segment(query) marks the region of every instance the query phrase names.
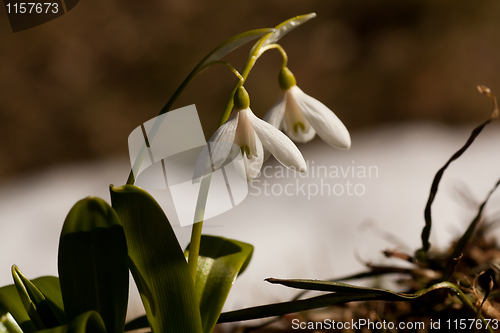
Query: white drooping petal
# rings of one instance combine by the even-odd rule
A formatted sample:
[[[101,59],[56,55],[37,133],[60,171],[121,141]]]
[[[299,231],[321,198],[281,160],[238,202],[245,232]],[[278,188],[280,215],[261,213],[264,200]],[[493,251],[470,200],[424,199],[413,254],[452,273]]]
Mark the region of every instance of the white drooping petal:
[[[245,167],[246,177],[248,183],[253,179],[259,174],[263,164],[264,160],[264,151],[263,146],[256,133],[252,132],[255,138],[257,153],[257,155],[254,155],[250,160],[246,154],[243,155],[243,159]]]
[[[264,161],[267,161],[270,157],[272,155],[270,151],[264,148]]]
[[[283,130],[286,134],[286,135],[292,139],[292,141],[299,143],[306,143],[310,141],[315,137],[316,133],[312,127],[307,121],[307,126],[305,127],[309,130],[305,133],[300,130],[297,132],[294,131],[289,129],[286,123],[287,122],[284,122],[282,128],[283,126]]]
[[[314,129],[319,136],[327,143],[332,146],[342,149],[349,149],[351,145],[351,140],[348,130],[338,117],[325,105],[312,97],[304,93],[301,89],[294,85],[290,90],[303,114],[306,119]]]
[[[255,137],[255,132],[252,125],[251,121],[249,120],[246,112],[236,111],[239,114],[238,123],[236,131],[234,138],[234,143],[240,147],[243,155],[245,155],[252,160],[253,157],[258,155],[256,142]]]
[[[282,127],[284,132],[290,137],[293,141],[301,143],[306,143],[312,140],[316,134],[316,133],[312,127],[304,116],[295,99],[291,89],[290,89],[285,92],[286,97],[286,101],[285,114]]]
[[[240,112],[246,111],[249,118],[258,137],[262,143],[263,147],[270,151],[280,163],[287,167],[303,172],[307,172],[307,167],[304,159],[298,148],[295,145],[285,134],[270,124],[256,117],[250,109],[245,109]]]
[[[286,95],[284,91],[281,91],[277,101],[276,102],[269,110],[264,117],[263,120],[269,123],[275,127],[281,130],[281,126],[284,118],[285,113],[286,99]]]
[[[239,113],[237,112],[233,112],[229,119],[221,126],[216,131],[209,140],[203,149],[197,160],[193,177],[193,181],[199,181],[204,177],[220,168],[229,155],[234,145],[235,136],[238,123]]]
[[[264,117],[263,120],[269,123],[278,129],[282,129],[282,125],[284,117],[285,112],[286,100],[286,96],[284,91],[281,91],[277,101],[269,110]],[[272,155],[267,149],[264,149],[264,162]]]

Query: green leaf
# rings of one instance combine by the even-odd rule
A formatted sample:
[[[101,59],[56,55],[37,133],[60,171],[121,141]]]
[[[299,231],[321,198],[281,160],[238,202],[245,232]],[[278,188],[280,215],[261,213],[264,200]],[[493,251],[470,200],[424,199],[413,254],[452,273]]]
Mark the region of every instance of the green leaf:
[[[247,308],[239,310],[222,313],[219,318],[218,323],[223,323],[241,321],[271,317],[297,312],[351,302],[356,301],[377,300],[381,296],[378,294],[347,294],[337,293],[335,294],[329,294],[306,299],[265,305]]]
[[[274,35],[273,33],[277,29],[267,28],[263,28],[245,32],[232,37],[225,41],[208,54],[196,67],[197,69],[204,67],[211,62],[217,61],[229,53],[238,48],[251,41],[261,37],[269,34]]]
[[[68,323],[64,314],[64,308],[61,290],[60,285],[59,278],[54,276],[45,276],[43,277],[37,278],[31,281],[42,293],[50,304],[53,309],[55,314],[57,318],[59,318],[60,323]]]
[[[162,333],[200,333],[202,329],[200,314],[194,290],[193,281],[189,273],[187,264],[180,246],[170,223],[158,204],[147,192],[133,185],[127,185],[120,187],[110,186],[112,205],[121,219],[125,232],[131,265],[131,270],[140,293],[153,332]]]
[[[477,309],[457,286],[449,282],[444,282],[438,283],[426,289],[423,289],[416,293],[412,294],[397,293],[392,291],[375,288],[362,287],[336,282],[329,282],[313,280],[292,280],[266,279],[272,283],[276,283],[295,288],[322,291],[335,291],[335,293],[328,294],[307,299],[284,302],[254,307],[223,313],[221,315],[218,322],[221,323],[256,319],[282,315],[286,314],[355,301],[381,300],[392,301],[409,301],[417,298],[429,292],[440,289],[447,289],[454,293],[475,318]]]
[[[125,235],[116,212],[102,199],[89,197],[77,202],[68,214],[64,224],[60,239],[58,259],[58,265],[62,295],[68,320],[72,320],[89,311],[94,310],[99,313],[109,333],[122,333],[124,325],[127,307],[129,285],[128,256]]]
[[[60,326],[50,329],[39,331],[36,333],[106,333],[106,328],[104,323],[101,317],[97,312],[93,311],[89,311],[79,315],[74,319],[67,325]]]
[[[352,285],[346,283],[330,281],[311,280],[295,279],[279,279],[269,278],[265,281],[275,284],[280,284],[289,287],[300,289],[319,291],[326,291],[331,292],[359,294],[362,293],[368,294],[373,293],[382,295],[387,300],[398,300],[402,297],[409,299],[419,297],[412,294],[404,294],[378,288],[364,287]]]
[[[261,38],[252,49],[251,53],[255,53],[254,52],[258,46],[262,48],[266,46],[277,42],[285,35],[297,27],[310,20],[311,19],[316,17],[316,13],[309,13],[311,14],[300,15],[287,20],[281,23],[275,27],[276,31],[273,33]],[[257,54],[257,58],[262,54],[260,51]]]
[[[64,310],[46,298],[45,296],[38,287],[23,275],[16,265],[13,265],[12,269],[12,273],[15,285],[24,307],[32,321],[38,329],[50,328],[65,324]]]
[[[383,266],[367,265],[372,270],[363,272],[328,280],[327,281],[335,282],[361,279],[382,276],[388,274],[395,274],[393,273],[402,274],[411,274],[413,270],[412,269],[399,267]],[[297,294],[292,300],[297,300],[311,290],[303,290]]]
[[[0,288],[0,307],[9,313],[13,317],[24,333],[31,333],[36,331],[37,329],[35,325],[31,320],[25,308],[15,285],[13,284]],[[63,310],[62,301],[58,278],[50,276],[37,278],[31,281],[44,295],[49,302],[55,312],[60,314]]]
[[[35,332],[37,328],[35,326],[28,315],[23,304],[15,286],[16,285],[8,285],[0,288],[0,303],[5,310],[10,313],[15,320],[21,328],[23,332],[28,333]]]
[[[249,262],[253,253],[253,246],[249,244],[221,237],[203,235],[201,239],[197,270],[195,290],[196,297],[200,305],[200,311],[203,328],[203,332],[208,333],[212,332],[216,324],[221,311],[236,277],[245,269]],[[189,254],[189,246],[185,253],[186,259]]]

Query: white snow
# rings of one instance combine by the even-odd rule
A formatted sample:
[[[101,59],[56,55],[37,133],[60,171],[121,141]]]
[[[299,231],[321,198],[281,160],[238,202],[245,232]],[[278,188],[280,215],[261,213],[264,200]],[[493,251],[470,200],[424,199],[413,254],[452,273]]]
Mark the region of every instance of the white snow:
[[[379,263],[389,262],[380,252],[385,249],[396,247],[411,254],[421,245],[420,234],[424,223],[423,211],[434,174],[458,148],[464,144],[474,125],[455,128],[431,124],[405,124],[379,127],[365,131],[352,133],[352,150],[342,151],[328,146],[318,139],[299,147],[316,173],[321,165],[329,168],[328,177],[301,178],[291,173],[289,178],[275,178],[279,165],[274,159],[268,160],[270,178],[260,177],[253,183],[248,197],[237,207],[205,223],[204,233],[224,236],[253,244],[255,248],[253,259],[247,270],[236,282],[226,304],[226,310],[285,300],[295,295],[297,291],[264,282],[267,277],[324,279],[341,276],[362,270],[363,266],[358,259]],[[0,257],[0,285],[12,284],[10,266],[16,263],[27,277],[32,278],[43,275],[57,275],[57,255],[58,239],[65,216],[75,202],[88,195],[99,196],[109,202],[108,184],[122,185],[125,181],[130,167],[127,157],[119,159],[62,166],[12,179],[0,184],[0,247],[3,251]],[[442,248],[463,231],[477,211],[477,207],[500,176],[500,127],[493,125],[486,128],[469,150],[446,171],[434,204],[431,242],[433,246]],[[358,194],[364,189],[364,195],[339,195],[314,194],[315,186],[325,191],[336,184],[342,184],[347,192],[346,181],[352,182],[351,194],[358,183]],[[333,178],[330,172],[334,166],[344,170],[354,166],[367,168],[372,167],[372,178],[360,178],[357,174]],[[495,194],[486,210],[486,216],[491,219],[498,218],[499,194]],[[129,316],[134,317],[144,311],[135,292],[130,299]],[[174,227],[183,247],[188,243],[190,228]],[[164,192],[152,191],[170,215],[172,209]],[[401,246],[386,241],[378,230],[387,231],[401,240]],[[276,193],[288,184],[287,191],[295,195],[264,195],[264,179],[268,182],[267,191]],[[470,193],[476,201],[472,205],[459,194],[458,188],[461,193]],[[304,192],[297,189],[297,182],[304,185]],[[311,190],[309,199],[307,193],[308,183]],[[341,186],[335,188],[339,194]]]

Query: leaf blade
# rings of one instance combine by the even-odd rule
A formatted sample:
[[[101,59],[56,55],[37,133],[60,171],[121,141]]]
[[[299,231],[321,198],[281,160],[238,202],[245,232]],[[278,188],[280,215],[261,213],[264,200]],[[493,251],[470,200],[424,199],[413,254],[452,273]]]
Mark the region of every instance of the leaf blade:
[[[379,294],[328,294],[326,295],[318,296],[302,300],[291,301],[264,305],[253,307],[222,313],[219,318],[218,323],[224,323],[257,319],[272,317],[292,313],[314,309],[337,304],[342,304],[355,301],[377,300],[380,296]]]
[[[14,284],[6,286],[0,288],[0,304],[7,312],[11,314],[14,319],[18,324],[22,331],[26,333],[31,333],[36,331],[37,329],[33,322],[31,320],[25,308],[17,291],[17,287]]]
[[[348,292],[337,292],[305,299],[271,304],[222,313],[219,319],[218,323],[222,323],[257,319],[281,315],[339,304],[356,301],[382,300],[393,301],[409,301],[420,297],[435,290],[444,289],[448,289],[457,295],[471,313],[475,315],[476,311],[474,306],[457,286],[449,282],[441,282],[413,294],[406,294],[393,292],[389,290],[354,286],[345,284],[313,280],[286,280],[274,279],[274,283],[290,283],[299,286],[308,288],[313,287],[318,290],[318,286],[322,284],[337,290],[343,290]]]
[[[58,307],[55,303],[50,301],[35,284],[24,276],[16,265],[13,265],[12,270],[13,277],[17,291],[26,310],[32,321],[38,329],[50,328],[65,324],[66,320],[62,309]]]
[[[203,332],[208,333],[213,331],[233,283],[236,278],[248,264],[253,253],[254,249],[252,245],[238,241],[215,236],[203,235],[201,239],[196,278],[195,293],[200,306],[200,311],[203,328]],[[187,259],[189,254],[189,245],[184,254]]]
[[[391,300],[392,297],[395,300],[405,297],[412,298],[411,294],[404,294],[382,289],[369,287],[364,287],[352,285],[345,283],[333,281],[307,280],[308,279],[279,279],[269,278],[264,280],[273,284],[278,284],[297,289],[332,292],[349,294],[370,293],[375,293],[386,297],[386,300]]]
[[[42,293],[50,303],[53,307],[57,307],[58,311],[64,315],[64,306],[60,287],[59,278],[54,276],[45,276],[38,278],[31,280],[31,281]],[[66,322],[65,316],[61,318],[60,322]],[[58,315],[58,313],[55,314]]]
[[[261,38],[254,46],[251,53],[259,46],[262,48],[270,44],[276,43],[283,37],[291,31],[297,27],[305,23],[311,19],[316,17],[316,13],[308,13],[310,14],[301,15],[291,18],[281,23],[275,27],[276,31],[272,34],[268,34],[268,35]],[[262,53],[260,50],[257,54],[258,58]]]
[[[112,204],[123,224],[129,252],[131,270],[140,293],[147,315],[148,320],[154,332],[171,332],[198,333],[202,331],[201,319],[194,291],[194,285],[182,250],[167,218],[156,201],[145,191],[133,185],[125,185],[120,187],[110,186]]]
[[[238,48],[251,41],[266,35],[271,34],[277,30],[270,28],[263,28],[261,29],[257,29],[245,32],[232,37],[222,43],[218,46],[205,57],[195,68],[201,68],[211,62],[216,61],[220,59],[234,50]]]
[[[58,267],[62,294],[68,319],[72,321],[82,314],[93,310],[98,312],[102,318],[109,333],[119,333],[123,331],[127,307],[129,285],[128,258],[125,235],[116,212],[102,199],[89,197],[77,202],[70,211],[65,221],[60,239],[58,258]]]

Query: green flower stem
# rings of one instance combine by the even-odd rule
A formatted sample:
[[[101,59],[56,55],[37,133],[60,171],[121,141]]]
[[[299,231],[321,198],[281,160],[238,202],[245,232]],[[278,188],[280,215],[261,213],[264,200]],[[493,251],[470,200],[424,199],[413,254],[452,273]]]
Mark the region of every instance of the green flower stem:
[[[244,81],[237,82],[231,92],[229,98],[219,122],[219,126],[226,122],[229,117],[233,107],[233,97],[239,87],[243,85],[247,77],[254,65],[257,59],[266,51],[273,48],[277,48],[283,50],[282,54],[285,58],[286,54],[281,47],[267,47],[271,45],[279,45],[275,43],[266,44],[267,40],[274,33],[278,33],[278,37],[272,41],[276,41],[289,31],[315,17],[316,13],[309,13],[311,14],[302,15],[294,17],[281,23],[275,27],[276,30],[261,37],[251,50],[248,58],[241,73]]]
[[[202,230],[204,215],[211,179],[211,174],[206,177],[202,179],[199,192],[195,214],[195,221],[201,221],[193,224],[193,225],[189,250],[188,265],[189,271],[193,279],[193,283],[196,284],[197,265],[198,261]]]
[[[208,196],[208,192],[211,180],[211,174],[207,178],[202,179],[195,212],[195,221],[200,221],[193,224],[190,245],[188,261],[188,269],[193,279],[193,283],[196,284],[197,265],[198,261],[204,215]],[[200,68],[198,73],[215,64],[222,64],[229,68],[234,75],[239,79],[239,83],[244,81],[242,75],[228,62],[223,60],[219,60],[208,63]]]
[[[248,59],[244,66],[241,74],[231,65],[225,61],[216,61],[206,65],[208,66],[212,64],[223,64],[229,67],[232,71],[239,79],[233,88],[228,99],[226,106],[219,122],[219,127],[226,122],[229,117],[233,107],[234,101],[234,96],[239,87],[243,86],[245,81],[257,60],[265,51],[276,48],[280,51],[283,57],[283,68],[285,68],[288,60],[286,53],[280,45],[276,44],[270,44],[262,48],[263,43],[270,34],[268,34],[260,39],[256,45],[251,51]],[[207,177],[202,180],[202,184],[200,188],[200,193],[197,204],[195,221],[200,219],[200,222],[194,224],[192,230],[188,262],[188,266],[194,282],[196,285],[196,279],[197,267],[203,222],[202,221],[206,204],[207,196],[201,195],[204,190],[204,186],[206,186],[207,195],[211,177]]]
[[[283,58],[282,69],[286,68],[287,66],[288,61],[288,57],[285,51],[281,45],[275,43],[273,44],[269,44],[262,48],[260,52],[261,54],[271,49],[277,49],[281,54]]]
[[[210,176],[203,179],[200,189],[200,194],[198,198],[197,206],[195,211],[196,217],[195,221],[200,219],[200,222],[194,224],[192,230],[188,261],[188,266],[194,282],[196,285],[196,279],[197,267],[203,222],[202,221],[206,204],[207,195],[200,195],[206,190],[208,195],[208,190],[211,178]],[[273,33],[271,33],[261,38],[254,48],[253,48],[241,74],[231,65],[224,61],[215,61],[206,65],[208,66],[212,64],[223,64],[229,67],[232,71],[239,79],[233,88],[228,99],[226,106],[219,122],[219,127],[227,121],[233,107],[234,100],[234,96],[239,87],[243,86],[244,83],[259,56],[262,54],[261,47],[266,38]]]
[[[229,62],[222,60],[217,60],[219,61],[214,61],[209,63],[203,67],[202,68],[201,70],[203,70],[208,67],[216,64],[220,64],[224,65],[229,68],[234,75],[241,81],[244,81],[242,76],[239,72],[239,71],[235,69],[236,68],[229,63]]]
[[[249,57],[246,62],[241,73],[242,79],[236,83],[231,92],[229,98],[219,122],[219,126],[225,123],[228,119],[231,113],[234,104],[233,103],[234,96],[238,88],[243,85],[256,62],[259,57],[265,52],[272,49],[277,49],[281,54],[283,58],[282,68],[286,68],[288,61],[288,57],[284,49],[280,45],[275,43],[262,46],[263,43],[268,36],[269,35],[263,36],[256,46],[251,51]]]
[[[196,214],[195,221],[200,220],[200,222],[194,224],[192,230],[188,261],[188,266],[194,282],[196,285],[196,279],[197,267],[203,222],[203,217],[206,204],[207,195],[201,195],[204,191],[208,192],[211,176],[210,176],[203,179],[201,185],[195,214]],[[232,109],[234,101],[234,96],[238,88],[242,86],[258,58],[263,52],[261,52],[261,47],[268,35],[266,35],[260,39],[255,48],[253,48],[241,74],[231,65],[224,61],[215,61],[206,65],[208,66],[214,64],[223,64],[229,67],[232,71],[239,79],[231,92],[222,116],[219,123],[219,127],[227,121]],[[283,49],[284,58],[286,54]],[[271,46],[265,50],[273,48]]]
[[[191,237],[189,249],[188,266],[189,271],[193,279],[193,283],[196,285],[197,266],[201,239],[203,223],[201,220],[200,222],[193,224],[192,232]]]
[[[233,106],[234,100],[234,96],[238,88],[243,85],[247,78],[255,63],[261,54],[262,45],[269,36],[275,32],[272,32],[262,37],[252,49],[246,62],[241,73],[243,80],[239,80],[235,85],[232,90],[230,94],[222,115],[219,122],[219,126],[225,123],[228,119],[231,113]]]

